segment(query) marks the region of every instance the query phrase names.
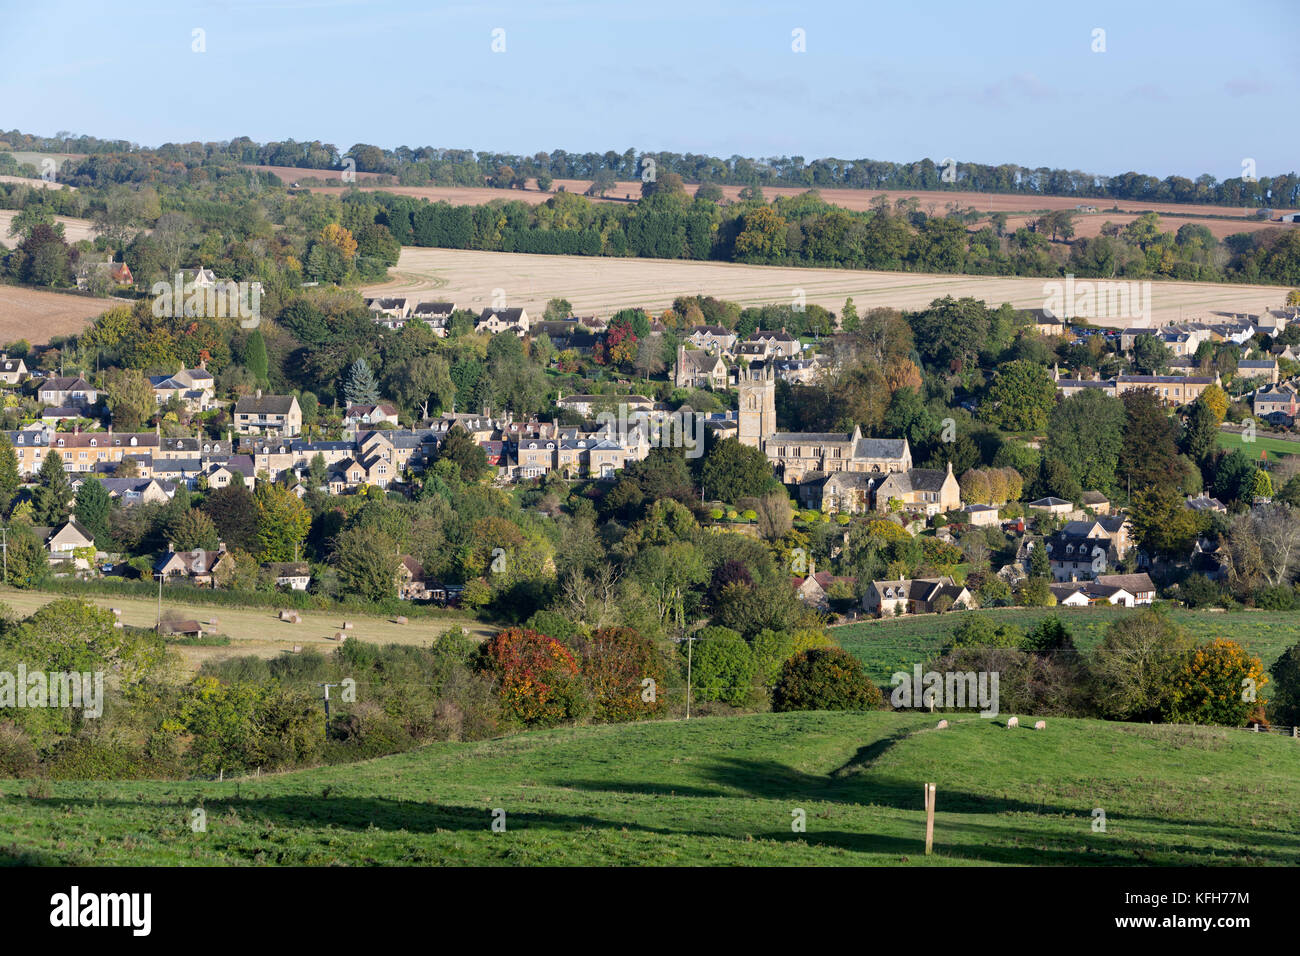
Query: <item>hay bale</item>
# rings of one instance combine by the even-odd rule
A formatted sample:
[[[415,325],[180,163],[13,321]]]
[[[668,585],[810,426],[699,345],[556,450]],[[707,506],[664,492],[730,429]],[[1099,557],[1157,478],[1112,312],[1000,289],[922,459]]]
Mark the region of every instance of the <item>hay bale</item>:
[[[341,631],[335,633],[331,639],[337,641],[343,641],[345,634]]]
[[[407,625],[408,621],[407,617],[403,616],[397,616],[395,619],[395,623],[401,625]]]
[[[936,729],[946,729],[949,725],[948,721],[945,719],[939,722]]]

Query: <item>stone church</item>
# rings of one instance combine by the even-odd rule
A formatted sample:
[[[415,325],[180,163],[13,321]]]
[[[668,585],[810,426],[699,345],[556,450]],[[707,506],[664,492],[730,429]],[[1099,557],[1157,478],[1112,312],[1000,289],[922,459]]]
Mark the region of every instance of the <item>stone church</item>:
[[[856,425],[851,433],[780,432],[776,431],[775,384],[771,363],[756,363],[740,374],[739,384],[738,441],[763,451],[780,479],[788,485],[799,485],[801,503],[806,507],[845,512],[888,511],[890,506],[912,507],[932,514],[960,507],[960,489],[949,465],[946,471],[914,468],[908,439],[864,438]]]

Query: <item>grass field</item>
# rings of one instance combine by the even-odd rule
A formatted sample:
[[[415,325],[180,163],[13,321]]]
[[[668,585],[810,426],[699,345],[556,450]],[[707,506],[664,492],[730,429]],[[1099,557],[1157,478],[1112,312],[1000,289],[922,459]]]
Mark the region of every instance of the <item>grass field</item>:
[[[1300,442],[1257,435],[1252,442],[1244,442],[1240,433],[1221,431],[1219,435],[1219,446],[1230,451],[1241,448],[1253,459],[1258,458],[1261,450],[1267,451],[1270,457],[1283,457],[1300,453]]]
[[[861,660],[874,680],[887,684],[891,674],[899,670],[911,672],[913,666],[936,656],[946,636],[959,624],[964,615],[975,614],[1028,629],[1045,617],[1056,614],[1071,632],[1079,649],[1092,650],[1104,637],[1106,628],[1112,623],[1139,611],[1109,607],[1033,609],[1007,608],[960,612],[941,616],[927,615],[856,623],[835,628],[830,631],[843,648]],[[1239,641],[1268,667],[1287,649],[1300,641],[1300,613],[1279,611],[1242,610],[1224,613],[1173,608],[1169,612],[1172,620],[1184,628],[1200,643],[1220,636]]]
[[[1223,729],[1114,724],[1053,718],[1041,733],[973,718],[938,732],[929,716],[877,713],[764,715],[552,730],[469,744],[440,744],[367,763],[220,782],[0,782],[0,857],[10,863],[64,865],[434,865],[913,865],[1014,864],[1065,865],[1299,865],[1300,857],[1300,744],[1288,738]],[[921,785],[937,783],[934,856],[925,858]],[[1093,808],[1105,810],[1106,832],[1093,831]],[[207,830],[194,833],[192,811],[202,806]],[[504,811],[505,832],[490,829],[496,808]],[[797,810],[806,813],[806,832],[792,832]]]
[[[345,619],[355,623],[347,636],[374,643],[428,644],[449,628],[463,627],[472,634],[484,636],[496,630],[468,617],[412,618],[407,625],[396,624],[392,618],[333,611],[299,611],[303,623],[295,624],[280,621],[274,608],[248,608],[180,603],[164,598],[163,613],[176,613],[183,619],[206,621],[216,618],[219,623],[213,630],[232,639],[228,646],[176,646],[184,661],[196,669],[202,661],[249,655],[270,659],[297,646],[312,647],[325,653],[339,644],[331,639]],[[82,600],[100,607],[122,609],[121,620],[128,625],[151,628],[157,624],[158,605],[155,600],[124,596],[103,597],[77,596]],[[0,586],[0,601],[11,607],[21,616],[29,615],[41,606],[67,595],[21,590]]]
[[[680,295],[709,294],[750,306],[792,302],[799,289],[807,300],[839,313],[847,296],[852,296],[858,311],[880,306],[919,310],[940,296],[972,296],[995,306],[1007,301],[1017,308],[1043,308],[1047,296],[1044,278],[986,277],[749,265],[717,262],[521,254],[483,251],[404,247],[392,280],[367,288],[365,295],[432,295],[476,311],[491,305],[499,288],[510,305],[540,316],[548,299],[561,296],[572,303],[576,314],[610,315],[622,308],[643,307],[660,312]],[[1286,288],[1210,283],[1152,282],[1150,300],[1153,324],[1180,320],[1209,319],[1217,312],[1257,312],[1284,304]],[[1129,320],[1116,318],[1113,323],[1127,325]]]

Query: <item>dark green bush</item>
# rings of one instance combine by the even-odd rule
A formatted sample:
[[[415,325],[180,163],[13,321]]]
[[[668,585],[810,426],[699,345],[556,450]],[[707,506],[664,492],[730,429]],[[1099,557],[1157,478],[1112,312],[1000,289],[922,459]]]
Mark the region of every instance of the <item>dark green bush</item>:
[[[882,693],[867,676],[858,660],[840,648],[813,648],[791,658],[785,663],[772,695],[772,708],[776,712],[810,710],[869,710],[881,707]]]

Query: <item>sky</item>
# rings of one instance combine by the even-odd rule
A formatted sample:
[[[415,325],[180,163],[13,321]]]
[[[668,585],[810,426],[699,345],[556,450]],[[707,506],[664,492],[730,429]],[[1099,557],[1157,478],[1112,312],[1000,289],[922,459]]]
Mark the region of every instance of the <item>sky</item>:
[[[1260,177],[1300,169],[1300,129],[1294,110],[1300,94],[1300,1],[1241,2],[996,2],[693,2],[456,2],[392,0],[152,0],[105,5],[101,0],[0,0],[0,127],[51,136],[63,130],[155,146],[164,142],[317,139],[345,150],[356,143],[443,147],[510,152],[658,150],[757,157],[788,156],[979,162],[1061,167],[1109,176],[1131,170],[1157,175],[1239,177],[1250,159]]]

